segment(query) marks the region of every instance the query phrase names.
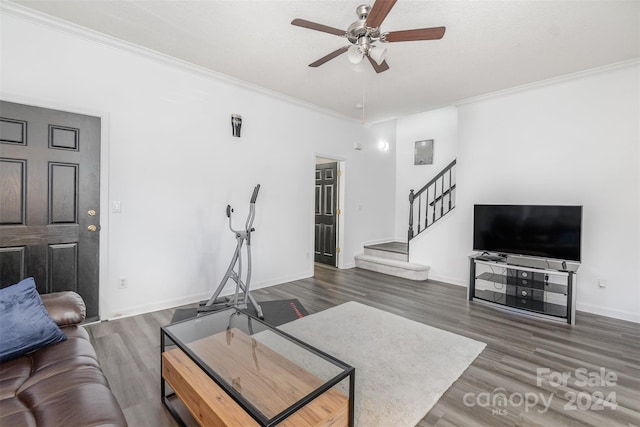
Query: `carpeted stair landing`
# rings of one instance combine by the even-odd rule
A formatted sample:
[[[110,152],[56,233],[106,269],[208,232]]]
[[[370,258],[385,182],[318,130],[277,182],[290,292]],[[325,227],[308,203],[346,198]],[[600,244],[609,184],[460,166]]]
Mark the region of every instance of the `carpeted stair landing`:
[[[402,242],[389,242],[375,245],[366,245],[364,248],[364,253],[355,256],[356,267],[398,277],[419,281],[423,281],[428,279],[429,266],[408,262],[408,251],[407,244]]]

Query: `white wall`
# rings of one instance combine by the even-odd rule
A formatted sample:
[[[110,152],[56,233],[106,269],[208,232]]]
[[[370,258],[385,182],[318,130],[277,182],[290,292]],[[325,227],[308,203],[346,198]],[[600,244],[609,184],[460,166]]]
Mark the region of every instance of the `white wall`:
[[[346,231],[351,230],[357,238],[347,239],[345,247],[346,253],[344,268],[355,267],[355,261],[353,255],[362,251],[363,245],[369,243],[393,240],[393,231],[395,216],[395,207],[393,203],[395,191],[395,170],[394,166],[396,149],[396,121],[393,120],[363,127],[362,150],[353,152],[353,158],[361,161],[347,163],[345,180],[346,188],[344,195],[345,199]],[[383,142],[389,143],[388,151],[382,151],[379,146]]]
[[[415,240],[412,246],[412,260],[430,264],[436,276],[463,285],[468,282],[468,256],[472,250],[472,211],[474,203],[553,204],[583,205],[582,265],[578,273],[576,309],[640,322],[640,64],[628,64],[486,98],[460,105],[458,111],[457,212],[451,221],[445,221],[432,233],[428,232]],[[598,279],[608,280],[608,286],[603,289],[598,287]],[[403,123],[398,121],[398,150]],[[429,257],[434,253],[441,254],[435,260]]]
[[[457,108],[453,106],[404,117],[397,120],[396,153],[396,217],[395,236],[398,241],[407,241],[409,207],[408,196],[410,189],[418,190],[458,156]],[[450,256],[457,251],[462,241],[459,231],[464,227],[458,223],[463,217],[458,216],[456,208],[412,241],[410,253],[410,261],[431,266],[429,277],[436,280],[462,285],[466,285],[467,279],[451,272],[456,272],[458,258]],[[414,142],[425,139],[434,139],[434,163],[430,165],[414,165]],[[428,240],[437,244],[420,244]],[[417,229],[417,218],[414,218],[414,229]]]
[[[67,31],[3,13],[1,24],[1,86],[3,99],[80,112],[96,112],[103,117],[103,154],[101,258],[101,315],[106,318],[142,312],[206,298],[213,292],[226,268],[236,243],[226,224],[225,208],[228,203],[236,209],[236,228],[244,225],[251,193],[257,183],[263,185],[256,204],[255,234],[253,240],[253,284],[259,287],[313,275],[313,195],[315,154],[341,158],[346,162],[345,257],[351,260],[363,241],[392,236],[394,211],[388,202],[394,198],[395,123],[364,127],[358,122],[336,117],[168,61],[115,47],[115,42],[71,28]],[[230,116],[233,112],[243,116],[242,139],[231,137]],[[375,148],[380,136],[389,139],[392,149],[385,154]],[[108,213],[111,202],[122,201],[122,214]],[[128,278],[128,289],[116,289],[120,277]],[[352,150],[356,140],[363,144],[363,151]]]
[[[417,191],[426,184],[455,158],[457,154],[457,111],[454,106],[404,117],[397,119],[396,148],[396,219],[395,233],[396,239],[403,241],[407,240],[409,207],[408,196],[411,189]],[[432,165],[414,165],[414,151],[415,141],[434,139],[434,153]]]

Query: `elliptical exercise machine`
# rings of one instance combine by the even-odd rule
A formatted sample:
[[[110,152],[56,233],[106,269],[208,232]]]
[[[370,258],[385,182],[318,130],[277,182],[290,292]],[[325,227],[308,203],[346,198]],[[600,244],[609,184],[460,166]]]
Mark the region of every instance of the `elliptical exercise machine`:
[[[234,211],[230,205],[227,205],[226,214],[229,219],[229,229],[235,234],[237,242],[235,251],[229,266],[217,289],[208,301],[199,303],[198,313],[215,311],[230,307],[235,307],[239,309],[244,309],[248,308],[248,300],[252,304],[259,318],[264,319],[261,307],[250,293],[250,285],[252,269],[251,258],[251,233],[255,230],[252,226],[255,215],[255,204],[260,187],[259,183],[254,189],[253,193],[250,200],[250,210],[246,221],[244,230],[233,230],[231,215]],[[218,298],[229,279],[235,280],[236,286],[235,293],[233,299],[226,297]],[[246,241],[247,265],[246,283],[242,281],[242,247]],[[239,300],[239,293],[242,289],[243,295],[242,303]],[[237,272],[235,271],[236,263],[238,266]]]

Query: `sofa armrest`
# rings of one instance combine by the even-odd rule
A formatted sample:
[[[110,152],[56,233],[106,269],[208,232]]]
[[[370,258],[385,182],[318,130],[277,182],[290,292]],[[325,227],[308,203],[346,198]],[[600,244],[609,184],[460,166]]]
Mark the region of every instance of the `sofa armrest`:
[[[65,326],[79,324],[86,318],[86,307],[84,301],[77,293],[70,291],[66,291],[40,295],[43,303],[53,321],[59,326]]]

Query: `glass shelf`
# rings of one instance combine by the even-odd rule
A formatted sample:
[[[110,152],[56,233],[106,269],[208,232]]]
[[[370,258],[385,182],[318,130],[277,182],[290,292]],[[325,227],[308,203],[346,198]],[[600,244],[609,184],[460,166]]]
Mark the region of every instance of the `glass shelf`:
[[[475,298],[506,306],[513,307],[525,310],[552,316],[564,318],[567,316],[567,306],[546,302],[532,298],[524,298],[513,295],[508,295],[501,292],[486,290],[476,290],[474,296]]]
[[[547,292],[557,293],[566,295],[568,290],[567,286],[563,284],[554,283],[546,281],[534,280],[530,280],[523,284],[524,279],[520,279],[517,277],[511,276],[507,276],[498,273],[484,272],[476,277],[477,280],[483,280],[495,283],[503,284],[509,287],[517,287],[528,288],[534,290],[541,290]]]

